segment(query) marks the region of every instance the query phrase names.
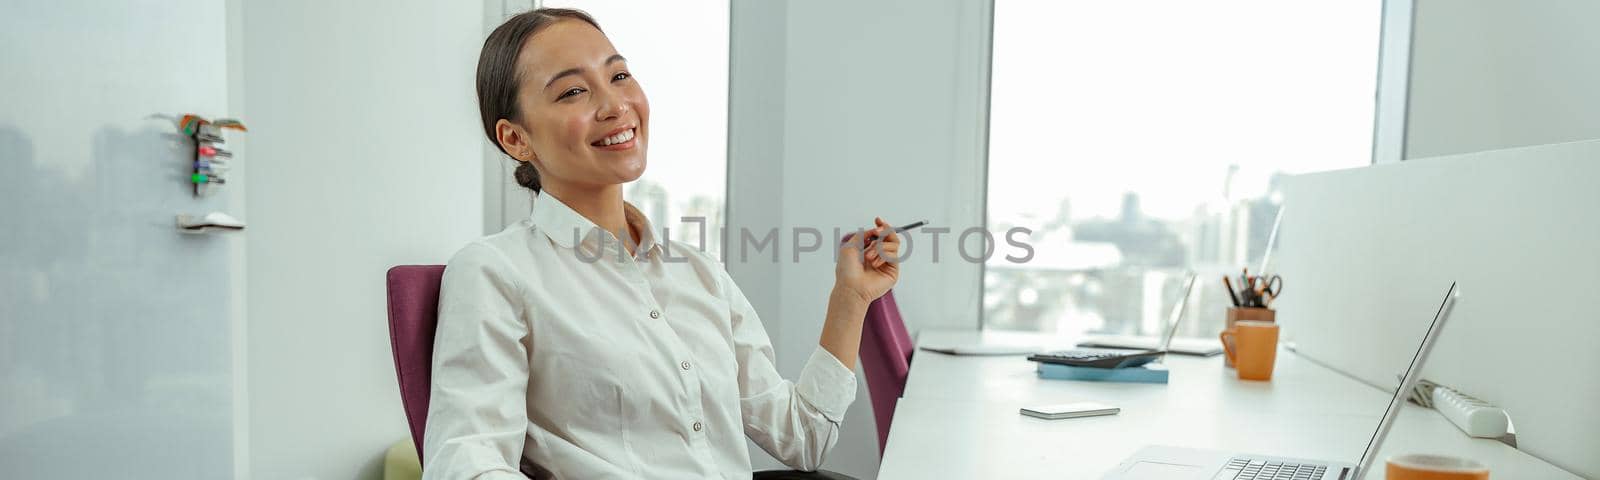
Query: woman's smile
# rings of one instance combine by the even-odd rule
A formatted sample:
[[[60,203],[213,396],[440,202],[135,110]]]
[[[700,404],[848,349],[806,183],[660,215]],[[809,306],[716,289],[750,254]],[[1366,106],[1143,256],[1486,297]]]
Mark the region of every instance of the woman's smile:
[[[618,129],[608,133],[600,139],[590,143],[591,146],[604,151],[620,151],[632,149],[636,143],[636,128],[631,126]]]

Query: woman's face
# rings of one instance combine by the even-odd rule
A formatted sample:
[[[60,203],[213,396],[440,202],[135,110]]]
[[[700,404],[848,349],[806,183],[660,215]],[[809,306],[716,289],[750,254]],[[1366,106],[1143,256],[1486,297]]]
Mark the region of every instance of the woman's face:
[[[629,182],[639,178],[646,166],[649,108],[646,96],[607,37],[597,29],[582,21],[569,19],[553,23],[528,39],[518,59],[520,130],[532,155],[514,155],[520,160],[533,160],[541,173],[541,182],[548,188],[592,188]]]

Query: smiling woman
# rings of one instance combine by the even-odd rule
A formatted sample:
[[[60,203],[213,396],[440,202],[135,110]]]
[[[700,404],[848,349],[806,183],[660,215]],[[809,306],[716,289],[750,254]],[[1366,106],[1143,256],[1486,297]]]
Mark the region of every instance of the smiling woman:
[[[627,70],[625,58],[616,52],[594,19],[582,11],[570,9],[544,9],[516,16],[494,31],[486,41],[477,71],[480,111],[486,135],[504,153],[520,163],[516,170],[517,183],[538,192],[542,188],[544,175],[556,176],[558,184],[568,178],[606,171],[620,183],[636,180],[646,167],[643,144],[648,137],[649,104],[642,90]],[[617,155],[601,155],[581,145],[562,144],[561,139],[593,139],[586,146]],[[519,96],[524,86],[537,88],[538,95]],[[542,36],[548,38],[536,48],[522,48]],[[601,116],[595,121],[588,121],[588,116]],[[554,157],[565,161],[545,162]],[[598,101],[601,109],[592,109]]]
[[[512,17],[488,36],[480,58],[477,83],[484,133],[501,151],[519,163],[518,182],[534,191],[530,217],[466,246],[449,261],[441,284],[429,406],[422,443],[426,478],[519,478],[522,473],[538,478],[718,478],[750,475],[747,437],[792,469],[816,471],[839,437],[839,424],[856,391],[854,371],[865,309],[898,281],[900,239],[883,218],[840,248],[826,316],[815,350],[795,382],[778,375],[772,344],[756,312],[719,263],[686,243],[656,237],[649,218],[623,199],[622,186],[644,174],[650,135],[650,105],[627,63],[590,15],[571,9],[539,9]],[[838,478],[793,475],[778,478]]]

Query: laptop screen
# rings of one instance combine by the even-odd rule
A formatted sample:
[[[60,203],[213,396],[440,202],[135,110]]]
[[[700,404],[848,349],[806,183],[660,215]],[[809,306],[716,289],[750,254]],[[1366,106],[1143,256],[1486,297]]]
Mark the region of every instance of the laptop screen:
[[[1169,316],[1168,327],[1158,347],[1157,351],[1162,352],[1166,352],[1170,347],[1182,318],[1184,311],[1196,284],[1197,274],[1190,274],[1184,288],[1184,293],[1172,310]]]
[[[1390,402],[1388,408],[1369,442],[1359,462],[1354,480],[1358,480],[1366,476],[1377,456],[1384,439],[1387,435],[1406,400],[1408,392],[1413,390],[1420,377],[1424,362],[1435,340],[1439,335],[1459,295],[1456,284],[1452,283],[1430,326],[1405,373],[1401,382]]]

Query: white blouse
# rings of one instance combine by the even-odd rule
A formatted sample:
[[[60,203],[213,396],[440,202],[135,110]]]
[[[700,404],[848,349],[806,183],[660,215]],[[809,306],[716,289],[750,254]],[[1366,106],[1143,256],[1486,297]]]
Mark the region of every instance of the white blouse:
[[[628,204],[626,220],[642,234],[635,255],[629,256],[618,240],[552,196],[538,194],[530,218],[466,246],[451,259],[444,273],[423,452],[424,479],[559,478],[750,478],[751,470],[745,435],[792,469],[815,470],[838,439],[839,424],[856,391],[855,374],[820,346],[812,354],[796,383],[778,375],[771,343],[755,311],[721,265],[693,247],[680,242],[658,243],[644,215]]]

